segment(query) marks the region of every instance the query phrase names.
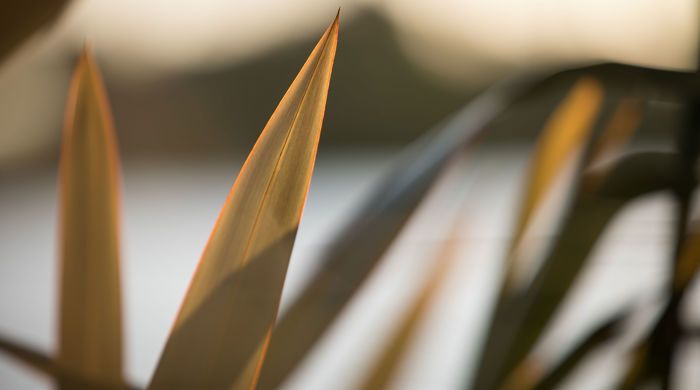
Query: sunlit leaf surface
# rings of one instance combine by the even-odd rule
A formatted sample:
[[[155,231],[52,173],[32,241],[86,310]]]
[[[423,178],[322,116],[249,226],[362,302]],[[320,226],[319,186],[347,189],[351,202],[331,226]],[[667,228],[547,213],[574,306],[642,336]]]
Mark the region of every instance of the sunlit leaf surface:
[[[337,43],[338,21],[337,17],[314,49],[267,124],[241,170],[224,205],[197,269],[153,378],[150,388],[167,389],[175,388],[208,389],[251,388],[254,384],[259,365],[264,357],[264,345],[274,323],[289,258],[301,215],[316,154],[332,67]]]
[[[651,330],[631,351],[627,369],[617,389],[624,390],[636,388],[646,380],[656,377],[666,383],[670,380],[668,372],[670,371],[668,366],[674,357],[674,351],[683,333],[679,319],[683,303],[687,298],[689,289],[693,281],[697,279],[698,269],[700,269],[700,224],[696,219],[688,228],[687,234],[681,247],[673,272],[671,284],[671,293],[662,313],[659,317]]]
[[[118,220],[119,162],[111,115],[100,74],[88,51],[84,50],[75,69],[69,92],[65,117],[60,166],[60,193],[61,275],[59,331],[57,365],[67,374],[112,386],[119,386],[122,382],[122,350]]]
[[[588,158],[594,165],[596,160],[606,160],[614,157],[629,140],[640,123],[644,107],[644,103],[639,99],[635,97],[626,97],[620,101],[605,127],[602,134],[596,142]]]
[[[475,143],[484,132],[487,125],[516,101],[528,93],[540,79],[541,75],[526,74],[495,85],[436,128],[414,143],[401,155],[393,169],[387,173],[360,210],[336,238],[322,256],[322,265],[298,298],[279,320],[270,342],[269,355],[264,363],[257,390],[275,390],[299,364],[358,290],[365,279],[379,262],[382,256],[435,181],[440,172],[460,150]]]
[[[602,105],[603,95],[602,86],[594,79],[582,77],[572,88],[568,95],[552,115],[545,127],[536,148],[526,183],[525,196],[522,201],[520,217],[516,224],[516,232],[510,243],[505,281],[502,287],[496,308],[494,325],[489,335],[489,341],[486,345],[484,365],[491,366],[498,353],[492,346],[501,338],[501,331],[508,326],[506,307],[510,301],[511,295],[516,288],[520,269],[517,248],[532,218],[545,197],[557,175],[561,173],[563,165],[577,149],[581,150],[585,141],[591,137],[594,121]],[[641,104],[637,99],[625,98],[618,104],[611,117],[605,123],[602,133],[586,156],[586,162],[582,165],[595,164],[599,161],[603,162],[594,173],[587,175],[582,185],[588,193],[593,193],[603,183],[613,164],[603,164],[621,150],[638,125],[641,115]],[[492,371],[486,370],[481,373],[482,377]],[[511,382],[522,384],[523,380],[515,380]]]

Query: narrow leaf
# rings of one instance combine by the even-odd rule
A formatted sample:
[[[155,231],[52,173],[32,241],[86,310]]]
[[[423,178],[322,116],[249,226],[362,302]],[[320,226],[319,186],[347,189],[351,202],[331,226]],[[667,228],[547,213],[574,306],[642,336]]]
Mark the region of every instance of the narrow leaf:
[[[528,74],[504,81],[485,92],[448,120],[411,145],[400,157],[395,166],[366,201],[363,208],[337,237],[322,256],[321,267],[301,294],[279,321],[271,338],[268,356],[264,363],[258,386],[258,390],[272,390],[277,388],[302,360],[320,338],[377,264],[404,224],[431,187],[440,172],[457,152],[477,141],[487,125],[527,92],[541,79],[541,75]]]
[[[587,157],[586,165],[594,166],[600,163],[604,163],[619,154],[624,147],[629,141],[638,127],[643,113],[643,104],[641,100],[633,97],[628,97],[623,99],[617,106],[602,133],[597,139]],[[595,192],[602,185],[605,179],[607,172],[599,171],[599,174],[590,177],[583,185],[582,191]]]
[[[242,373],[244,379],[236,385],[252,388],[265,352],[266,338],[273,326],[291,251],[301,215],[316,154],[332,67],[337,43],[338,21],[336,17],[312,52],[265,127],[241,170],[225,203],[199,264],[149,388],[158,389],[184,388],[229,389]]]
[[[557,177],[561,173],[566,162],[571,159],[574,151],[581,148],[593,128],[593,123],[601,106],[604,93],[602,85],[595,79],[584,76],[577,81],[564,100],[553,113],[542,131],[530,164],[525,194],[522,200],[520,216],[516,224],[515,232],[510,245],[510,253],[504,285],[505,291],[512,291],[516,282],[516,253],[514,252],[539,205],[546,195]]]
[[[448,238],[444,243],[436,259],[435,265],[425,284],[415,300],[407,314],[400,323],[394,334],[376,362],[366,380],[358,389],[365,390],[382,390],[388,388],[395,373],[402,361],[415,337],[418,326],[423,322],[431,305],[434,301],[438,291],[453,265],[456,257],[458,243],[459,219],[457,219]]]
[[[474,388],[487,389],[500,385],[502,380],[523,360],[545,328],[579,273],[595,244],[615,215],[632,200],[650,192],[672,188],[676,179],[674,173],[680,163],[677,154],[657,152],[641,152],[622,157],[609,163],[614,168],[600,167],[586,172],[582,180],[602,172],[610,172],[599,192],[594,194],[580,193],[574,200],[555,240],[530,286],[518,295],[506,308],[500,318],[496,319],[499,328],[498,337],[489,334],[490,348],[486,350],[490,361],[481,361],[482,367],[488,367],[488,372],[479,372]]]
[[[573,85],[566,96],[549,118],[542,131],[531,160],[520,207],[520,214],[515,224],[515,230],[506,252],[505,273],[494,309],[492,323],[484,345],[477,373],[477,389],[488,378],[494,379],[498,372],[491,368],[498,366],[502,360],[502,355],[508,348],[502,341],[502,332],[506,332],[509,327],[508,322],[503,320],[508,316],[508,306],[511,302],[513,293],[520,283],[521,265],[521,254],[518,250],[526,230],[557,176],[561,175],[564,164],[589,136],[593,129],[593,122],[601,107],[604,92],[601,83],[589,76],[582,76]]]
[[[606,321],[605,323],[597,327],[583,338],[558,362],[552,367],[546,368],[543,361],[535,356],[531,356],[522,361],[514,371],[509,376],[500,390],[549,390],[556,389],[565,378],[578,366],[581,361],[593,351],[609,340],[614,336],[614,331],[617,324]]]
[[[52,358],[45,354],[27,347],[18,344],[10,340],[0,337],[0,350],[22,362],[36,370],[50,377],[56,377],[56,371],[54,362]]]
[[[579,184],[581,193],[596,193],[605,181],[614,165],[609,163],[612,157],[620,151],[637,128],[642,112],[641,101],[628,96],[618,104],[609,119],[604,122],[599,122],[598,126],[603,125],[599,135],[595,137],[587,136],[589,145],[579,164],[579,170],[591,165],[596,167]],[[516,248],[529,221],[520,220],[516,235],[511,243],[508,255],[506,275],[494,313],[494,325],[490,330],[481,363],[482,367],[493,366],[495,362],[503,361],[499,354],[510,349],[503,343],[502,332],[511,325],[505,319],[509,314],[512,295],[516,288],[519,255]],[[556,119],[561,117],[561,113],[570,110],[570,117],[574,118],[578,117],[579,122],[567,122],[560,119],[561,123],[570,126],[575,123],[586,122],[586,134],[591,133],[593,129],[591,116],[598,111],[591,111],[590,103],[580,99],[578,111],[572,105],[572,97],[577,96],[576,88],[587,87],[579,81],[567,98],[560,106],[552,117]],[[557,149],[558,145],[547,140],[552,138],[545,132],[543,136],[545,141],[540,141],[537,153],[555,155],[556,153],[546,151],[545,146]],[[478,371],[481,376],[480,380],[485,380],[486,375],[495,375],[495,371],[484,369]],[[567,133],[568,127],[559,128],[547,125],[547,130]],[[588,96],[595,96],[600,104],[602,94]],[[533,170],[530,176],[537,176],[539,171]],[[498,349],[493,346],[498,343],[505,349]],[[533,161],[541,161],[542,157],[537,158]],[[531,211],[523,214],[532,216]],[[590,114],[583,116],[581,112]]]
[[[673,192],[675,206],[674,241],[674,248],[670,259],[672,271],[675,279],[680,270],[679,263],[687,246],[687,237],[694,200],[694,195],[697,184],[697,161],[699,154],[698,145],[700,141],[700,134],[697,130],[700,125],[700,100],[696,96],[686,99],[685,118],[683,125],[677,128],[675,140],[677,150],[681,157],[682,164],[677,172],[678,179]],[[685,285],[675,286],[672,280],[670,287],[670,297],[663,313],[659,319],[652,333],[649,348],[649,378],[658,383],[661,390],[668,390],[672,388],[674,366],[678,359],[677,355],[681,345],[681,336],[683,331],[681,302],[685,300],[687,281]]]
[[[117,149],[110,111],[103,84],[98,70],[88,51],[84,50],[76,67],[70,87],[65,117],[60,166],[60,198],[61,266],[59,340],[57,363],[61,370],[86,380],[112,386],[122,385],[122,349],[118,217],[119,165]]]
[[[594,351],[618,335],[621,325],[629,316],[630,310],[625,309],[599,324],[583,337],[560,359],[547,369],[546,373],[539,379],[535,385],[529,388],[533,390],[550,390],[557,389],[561,382],[569,376],[579,364]]]

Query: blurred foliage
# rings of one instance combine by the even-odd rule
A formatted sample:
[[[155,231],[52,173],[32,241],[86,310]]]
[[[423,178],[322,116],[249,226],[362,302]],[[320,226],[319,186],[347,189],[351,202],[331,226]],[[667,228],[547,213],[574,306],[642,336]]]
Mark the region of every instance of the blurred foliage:
[[[122,330],[119,228],[120,208],[118,203],[120,183],[120,164],[110,110],[101,77],[86,48],[79,60],[69,89],[64,126],[60,171],[60,200],[61,268],[59,340],[56,362],[61,371],[90,382],[107,384],[117,387],[122,386]],[[61,387],[67,389],[66,380],[60,379]]]
[[[288,264],[309,186],[324,114],[326,98],[337,45],[338,21],[337,16],[315,48],[270,118],[239,174],[212,232],[150,385],[149,389],[192,388],[222,388],[249,389],[255,387],[276,317]]]
[[[627,318],[651,305],[651,298],[628,304],[580,336],[576,344],[551,361],[536,354],[537,343],[544,337],[610,224],[640,197],[664,191],[675,200],[673,246],[666,259],[670,273],[663,290],[648,293],[662,302],[658,315],[631,348],[615,389],[638,389],[653,383],[666,390],[676,386],[673,375],[680,356],[676,352],[693,326],[682,321],[682,309],[700,264],[697,216],[692,214],[700,116],[698,75],[611,64],[575,69],[551,75],[543,73],[522,74],[493,85],[410,145],[361,208],[321,255],[321,264],[299,296],[275,324],[281,291],[315,156],[335,49],[337,23],[331,24],[260,135],[226,201],[149,388],[276,389],[294,372],[364,284],[447,166],[486,135],[507,127],[522,135],[534,130],[541,133],[527,172],[521,215],[504,259],[503,282],[493,306],[473,382],[463,381],[463,389],[555,389],[600,347],[626,333]],[[57,360],[3,339],[1,349],[56,379],[62,389],[124,388],[118,363],[120,330],[113,315],[122,309],[113,281],[119,278],[114,242],[117,223],[114,204],[118,190],[113,179],[117,159],[110,137],[109,113],[97,70],[86,55],[78,64],[66,111],[65,134],[92,134],[84,138],[65,136],[61,173],[63,226],[63,298],[61,316],[74,319],[61,324],[66,331]],[[330,105],[326,126],[349,137],[390,125],[408,137],[423,132],[415,130],[456,107],[460,96],[411,90],[385,57],[370,52],[352,57],[363,65],[338,67],[354,84],[331,83],[340,99]],[[226,84],[205,75],[187,81],[188,89],[221,90],[216,109],[241,122],[233,128],[256,124],[258,114],[247,104],[264,101],[292,76],[276,72],[271,61],[245,65]],[[407,352],[454,255],[447,247],[434,261],[434,270],[363,382],[362,389],[381,389],[391,386],[392,375]],[[519,244],[533,215],[552,205],[544,200],[557,179],[566,179],[566,201],[556,212],[552,240],[524,278],[518,269]],[[153,118],[168,118],[172,123],[147,122],[140,125],[170,128],[179,120],[178,107],[198,105],[199,97],[171,87],[143,89],[169,93],[173,106],[154,108]],[[671,146],[639,151],[631,147],[644,131],[657,131]],[[371,40],[379,50],[391,45],[358,29],[355,50],[361,50]],[[153,134],[154,140],[173,139],[183,143],[184,133]],[[152,110],[143,100],[122,98],[142,110]],[[268,69],[270,77],[262,80],[252,77],[252,70]],[[138,133],[140,127],[116,121],[129,129],[124,141]],[[293,48],[282,54],[286,61],[300,63]],[[387,104],[379,106],[361,98],[369,93]],[[86,355],[69,360],[63,352],[73,349]],[[569,159],[577,167],[568,176],[562,168]],[[251,111],[250,119],[241,119],[232,110]],[[84,327],[83,332],[71,333],[65,326]],[[407,71],[414,85],[420,85],[420,78]],[[377,121],[361,124],[358,118],[373,117]],[[117,118],[124,114],[124,106],[115,110]],[[155,144],[143,139],[146,148]]]

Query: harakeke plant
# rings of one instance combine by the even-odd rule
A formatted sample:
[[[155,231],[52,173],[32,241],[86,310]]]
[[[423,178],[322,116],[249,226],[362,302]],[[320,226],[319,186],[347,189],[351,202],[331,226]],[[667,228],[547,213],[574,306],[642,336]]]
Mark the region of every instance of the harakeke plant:
[[[243,166],[223,207],[176,320],[149,388],[254,389],[277,312],[289,259],[306,197],[316,154],[337,42],[339,14],[326,31],[277,107]],[[101,78],[89,51],[85,48],[76,67],[67,102],[60,172],[61,202],[61,293],[59,351],[55,360],[6,341],[0,346],[55,378],[61,389],[118,389],[126,387],[122,374],[122,344],[118,230],[119,162],[111,116]]]
[[[406,149],[360,210],[321,255],[321,266],[286,312],[277,320],[280,298],[315,159],[337,43],[338,17],[323,35],[268,122],[239,173],[212,232],[148,389],[247,389],[271,390],[280,388],[310,353],[380,262],[413,213],[446,167],[480,139],[488,125],[509,109],[561,79],[574,80],[544,126],[527,170],[519,214],[513,217],[514,231],[506,247],[503,270],[473,379],[463,381],[462,388],[478,390],[541,390],[559,388],[576,368],[601,346],[620,337],[630,316],[660,300],[662,311],[628,353],[627,367],[611,388],[636,390],[652,382],[670,390],[677,348],[692,332],[679,316],[700,264],[700,242],[697,217],[692,215],[700,110],[697,75],[612,64],[577,69],[554,75],[524,74],[496,84]],[[119,256],[119,161],[109,106],[97,67],[86,49],[78,61],[68,96],[60,166],[61,282],[58,354],[55,358],[0,338],[0,348],[53,378],[61,389],[134,389],[123,376]],[[559,314],[567,296],[588,263],[592,251],[620,212],[645,194],[669,192],[676,203],[674,249],[669,255],[670,277],[664,291],[655,291],[600,321],[554,358],[538,355],[536,347]],[[431,273],[358,387],[364,390],[388,390],[453,262],[459,259],[450,239],[433,261]],[[688,104],[688,116],[678,132],[675,150],[632,151],[629,145],[643,120],[651,96]],[[528,229],[541,211],[555,207],[547,201],[556,181],[566,186],[565,203],[557,206],[550,245],[532,260],[520,248],[528,239]],[[614,83],[622,97],[614,95],[608,85]],[[601,76],[608,73],[616,75],[614,82]],[[562,167],[574,163],[576,168],[569,172]]]

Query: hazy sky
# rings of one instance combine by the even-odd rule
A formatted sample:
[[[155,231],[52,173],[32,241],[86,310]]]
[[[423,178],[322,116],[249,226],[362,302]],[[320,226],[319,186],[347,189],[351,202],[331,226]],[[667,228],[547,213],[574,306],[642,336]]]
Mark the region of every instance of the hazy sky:
[[[563,61],[605,59],[666,67],[685,68],[694,66],[697,31],[698,8],[694,0],[443,0],[421,1],[391,0],[350,0],[338,1],[316,0],[245,0],[232,2],[227,0],[190,1],[154,0],[124,0],[117,2],[81,0],[74,3],[54,30],[48,43],[67,42],[82,42],[86,37],[97,42],[102,53],[126,72],[163,71],[235,61],[282,44],[288,40],[321,32],[332,19],[339,6],[343,6],[343,19],[349,20],[363,8],[373,8],[388,17],[401,34],[404,49],[428,71],[459,79],[469,79],[471,74],[488,69],[495,70],[492,65],[516,66]]]
[[[343,28],[363,10],[371,9],[386,17],[397,33],[401,48],[416,65],[445,86],[460,89],[481,87],[520,68],[547,65],[564,65],[589,61],[608,60],[663,67],[688,69],[695,66],[699,12],[695,0],[434,0],[430,1],[386,0],[238,0],[127,0],[115,1],[75,0],[51,28],[33,38],[0,67],[0,135],[4,141],[0,146],[0,164],[43,152],[56,130],[46,119],[60,118],[68,79],[66,59],[87,40],[91,42],[101,61],[109,66],[110,76],[128,79],[151,78],[234,64],[263,53],[277,50],[290,42],[320,36],[342,5],[340,45],[342,49]]]

